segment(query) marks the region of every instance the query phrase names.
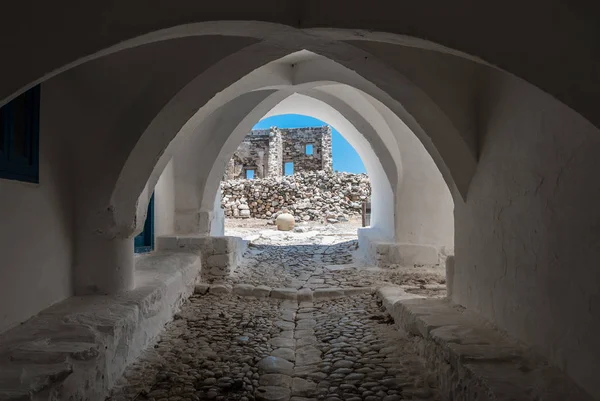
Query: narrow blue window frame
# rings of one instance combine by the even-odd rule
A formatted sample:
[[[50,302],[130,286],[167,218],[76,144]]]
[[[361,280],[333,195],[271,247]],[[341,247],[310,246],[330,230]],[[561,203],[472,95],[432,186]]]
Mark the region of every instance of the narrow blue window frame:
[[[150,252],[154,250],[154,193],[150,200],[147,211],[146,218],[144,225],[143,231],[138,235],[134,239],[134,253],[145,253]]]
[[[39,125],[40,103],[40,87],[39,85],[22,94],[17,98],[0,108],[0,117],[3,142],[2,151],[0,151],[0,178],[36,183],[39,183]],[[15,106],[19,101],[24,101],[24,127],[25,131],[24,144],[26,153],[25,156],[17,155],[14,146],[15,110]]]
[[[254,179],[255,177],[255,169],[246,169],[245,172],[245,179]]]
[[[306,144],[305,147],[305,154],[308,155],[313,155],[314,153],[313,144]]]

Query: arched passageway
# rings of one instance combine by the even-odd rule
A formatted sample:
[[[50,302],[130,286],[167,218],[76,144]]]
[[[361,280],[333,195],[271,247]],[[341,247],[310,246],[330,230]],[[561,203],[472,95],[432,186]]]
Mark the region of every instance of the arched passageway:
[[[176,191],[175,231],[183,233],[223,234],[223,219],[217,192],[227,163],[248,131],[261,117],[280,114],[295,110],[329,121],[347,132],[351,142],[361,155],[373,180],[373,201],[375,213],[370,230],[362,230],[361,237],[365,249],[373,242],[426,246],[421,256],[413,249],[414,257],[405,260],[406,264],[435,263],[440,248],[452,246],[453,227],[452,220],[452,201],[441,176],[421,145],[398,118],[388,120],[394,125],[394,134],[378,109],[374,99],[342,85],[329,84],[321,87],[312,84],[306,94],[283,89],[270,95],[245,116],[239,111],[248,109],[238,100],[220,109],[196,130],[174,156]],[[233,129],[236,119],[227,108],[241,114],[241,122]],[[212,136],[211,146],[205,146],[207,136]],[[415,202],[406,196],[429,201]],[[252,96],[247,96],[244,100],[252,103]],[[231,125],[220,123],[229,120]]]
[[[186,198],[157,199],[159,211],[171,210],[158,230],[165,234],[216,233],[215,192],[231,133],[244,132],[260,118],[287,101],[317,102],[327,105],[364,135],[387,182],[394,218],[378,221],[383,239],[397,244],[432,245],[441,235],[430,222],[439,223],[440,216],[430,211],[447,210],[450,195],[454,203],[456,251],[454,269],[448,278],[452,301],[478,313],[535,349],[592,395],[600,394],[594,376],[600,351],[593,333],[598,326],[597,291],[598,271],[589,267],[598,259],[596,230],[598,192],[595,163],[599,149],[597,122],[592,111],[597,83],[589,69],[594,66],[586,19],[559,12],[573,32],[569,47],[564,40],[547,41],[564,49],[563,62],[540,65],[560,53],[530,37],[525,19],[517,21],[508,38],[499,38],[493,22],[481,29],[478,40],[467,40],[456,31],[418,22],[418,36],[436,39],[456,49],[393,34],[390,25],[380,21],[367,27],[377,32],[349,31],[353,21],[318,24],[314,12],[307,9],[311,27],[330,27],[303,30],[264,22],[201,22],[179,26],[165,26],[164,20],[182,22],[179,18],[155,20],[152,7],[146,18],[156,23],[142,24],[133,17],[131,31],[111,30],[103,39],[94,35],[95,22],[81,30],[80,41],[69,40],[63,51],[40,57],[40,63],[11,63],[7,78],[0,80],[2,104],[41,81],[40,184],[29,186],[1,181],[1,199],[7,227],[18,226],[19,231],[3,231],[7,264],[16,268],[1,272],[12,286],[0,298],[5,305],[14,304],[33,277],[42,277],[36,284],[39,296],[5,312],[0,330],[8,329],[53,303],[77,294],[117,293],[143,287],[134,277],[133,238],[142,228],[148,202],[158,181],[159,191],[180,185],[189,189]],[[188,171],[178,171],[177,152],[189,150],[201,138],[195,169],[204,173],[200,182]],[[433,177],[447,184],[439,194],[422,183]],[[558,12],[564,7],[550,3],[542,12]],[[46,30],[62,44],[63,31]],[[55,236],[30,227],[54,227]],[[541,57],[520,58],[526,48]],[[33,242],[33,251],[26,253],[16,251]],[[39,268],[39,258],[46,255],[48,262]],[[20,46],[10,46],[14,54],[22,54]],[[559,34],[549,28],[547,39]],[[421,163],[423,168],[406,168]]]

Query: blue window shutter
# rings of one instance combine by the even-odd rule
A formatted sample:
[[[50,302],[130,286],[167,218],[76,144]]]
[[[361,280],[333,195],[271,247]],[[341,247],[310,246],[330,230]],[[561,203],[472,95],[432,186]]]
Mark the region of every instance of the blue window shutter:
[[[0,149],[0,178],[38,183],[39,179],[39,139],[40,87],[39,85],[24,93],[0,109],[0,125],[2,145]]]

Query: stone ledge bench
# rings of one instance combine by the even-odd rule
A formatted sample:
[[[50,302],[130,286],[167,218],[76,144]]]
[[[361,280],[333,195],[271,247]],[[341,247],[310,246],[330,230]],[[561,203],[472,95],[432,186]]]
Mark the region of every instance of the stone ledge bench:
[[[556,367],[551,366],[540,357],[507,336],[502,334],[479,316],[445,299],[428,299],[412,294],[407,293],[399,287],[382,287],[376,292],[387,311],[404,330],[418,337],[418,350],[426,360],[428,367],[436,374],[440,388],[440,393],[452,400],[479,401],[529,401],[533,400],[556,401],[593,401],[593,399]]]
[[[166,236],[159,236],[156,241],[157,249],[165,251],[184,251],[198,253],[202,257],[203,274],[219,277],[228,275],[234,271],[240,262],[248,246],[248,242],[239,237],[231,236],[227,236],[170,235]]]
[[[152,343],[186,298],[192,294],[201,266],[199,256],[191,253],[153,254],[136,256],[135,289],[124,293],[106,296],[74,296],[49,307],[22,324],[0,335],[0,401],[49,400],[103,400],[110,389],[121,376],[126,366],[137,358],[143,350]]]

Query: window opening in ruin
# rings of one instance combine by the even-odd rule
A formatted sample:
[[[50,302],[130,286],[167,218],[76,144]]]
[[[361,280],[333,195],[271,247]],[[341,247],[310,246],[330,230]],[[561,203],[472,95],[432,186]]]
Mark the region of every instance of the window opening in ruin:
[[[287,175],[293,175],[294,173],[294,162],[286,162],[284,165],[284,174]]]
[[[246,169],[245,172],[245,178],[248,179],[254,179],[255,177],[255,169]]]
[[[305,154],[308,155],[313,155],[313,144],[306,144],[305,150]]]

